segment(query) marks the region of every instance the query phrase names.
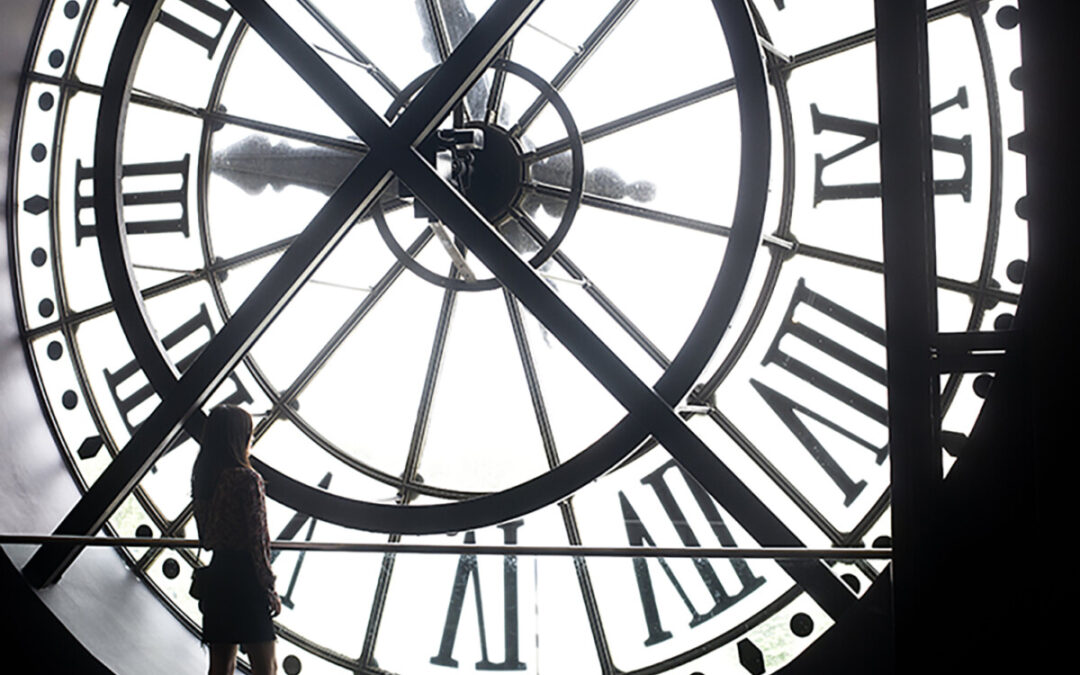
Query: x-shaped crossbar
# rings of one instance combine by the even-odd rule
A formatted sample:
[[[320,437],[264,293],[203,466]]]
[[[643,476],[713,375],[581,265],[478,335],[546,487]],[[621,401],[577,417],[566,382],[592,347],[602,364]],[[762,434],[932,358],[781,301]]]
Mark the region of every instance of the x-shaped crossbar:
[[[649,433],[763,546],[802,547],[803,543],[698,437],[672,407],[682,392],[666,391],[663,378],[654,388],[645,383],[581,320],[458,191],[441,177],[417,150],[485,70],[543,0],[497,0],[391,125],[370,107],[264,0],[231,0],[245,21],[301,76],[370,149],[299,236],[188,369],[162,397],[162,401],[55,531],[59,534],[94,534],[179,432],[187,417],[195,415],[361,214],[396,175],[572,353],[630,414],[620,427],[638,440]],[[379,530],[415,534],[433,531],[433,519],[421,517],[425,510],[442,509],[453,517],[455,508],[471,520],[469,527],[501,521],[562,498],[614,464],[633,447],[627,444],[619,453],[599,459],[573,459],[526,485],[467,502],[428,508],[365,504],[379,520]],[[778,563],[831,615],[837,617],[855,598],[850,591],[821,561],[789,560]],[[73,545],[47,544],[37,551],[23,571],[39,587],[56,581],[82,549]],[[98,208],[115,209],[115,146],[112,163],[95,176],[95,194],[106,196]],[[127,21],[150,22],[156,10],[153,3],[133,3]]]

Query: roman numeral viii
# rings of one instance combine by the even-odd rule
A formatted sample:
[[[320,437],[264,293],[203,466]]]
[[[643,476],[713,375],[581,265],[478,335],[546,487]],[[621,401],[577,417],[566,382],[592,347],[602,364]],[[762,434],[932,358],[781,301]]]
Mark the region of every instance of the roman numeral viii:
[[[642,478],[641,483],[649,486],[658,500],[668,521],[685,547],[701,547],[700,541],[688,522],[684,508],[693,509],[705,518],[713,535],[720,546],[733,547],[735,542],[715,503],[701,485],[685,472],[672,460]],[[744,560],[732,559],[722,563],[730,566],[738,583],[738,588],[725,587],[711,562],[703,558],[693,558],[693,566],[713,604],[699,609],[692,601],[686,588],[693,580],[680,579],[665,560],[657,559],[658,565],[690,614],[689,626],[693,628],[718,615],[765,583],[765,579],[755,575]],[[648,636],[643,644],[650,646],[670,639],[673,635],[663,627],[649,564],[645,558],[634,558],[633,564]],[[656,546],[655,540],[625,494],[620,490],[619,499],[629,544],[633,546]],[[676,499],[669,481],[680,477],[694,498],[692,503],[680,504]],[[653,527],[653,531],[665,526],[657,522]]]
[[[784,319],[763,360],[762,365],[775,364],[805,383],[841,403],[850,411],[861,415],[887,430],[887,412],[885,408],[825,373],[807,362],[840,364],[885,388],[886,384],[886,369],[795,317],[805,312],[817,312],[823,331],[825,324],[838,330],[829,332],[834,335],[855,333],[881,346],[885,347],[885,333],[882,328],[810,289],[800,278]],[[865,480],[854,481],[837,459],[835,452],[826,447],[805,423],[803,419],[810,419],[873,453],[877,464],[882,464],[888,455],[888,444],[880,447],[837,423],[834,415],[825,415],[755,379],[751,379],[751,384],[772,410],[843,494],[845,506],[850,505],[867,485]],[[811,349],[804,358],[797,358],[783,348],[788,339],[796,339]]]
[[[823,173],[826,168],[876,144],[879,139],[879,127],[876,123],[821,113],[816,104],[811,104],[811,112],[814,135],[829,131],[856,137],[862,140],[826,158],[821,153],[815,154],[815,173],[814,204],[829,200],[881,198],[881,182],[826,185],[823,180]],[[934,194],[959,194],[966,201],[970,200],[972,177],[972,152],[970,135],[956,138],[935,134],[931,137],[934,152],[944,152],[962,158],[964,170],[959,177],[947,179],[934,179]],[[935,115],[956,106],[963,109],[968,107],[966,87],[960,87],[954,97],[934,107],[930,114]]]

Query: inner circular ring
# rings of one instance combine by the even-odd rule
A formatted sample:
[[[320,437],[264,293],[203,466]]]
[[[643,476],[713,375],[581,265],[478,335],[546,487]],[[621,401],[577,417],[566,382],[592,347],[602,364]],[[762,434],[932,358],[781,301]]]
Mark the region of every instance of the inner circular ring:
[[[556,110],[567,132],[571,156],[571,177],[566,207],[561,216],[559,224],[554,233],[540,248],[528,261],[536,269],[553,255],[567,235],[582,200],[584,180],[583,141],[573,117],[558,91],[539,75],[522,65],[505,59],[500,59],[492,63],[491,67],[520,77],[533,85]],[[429,282],[449,289],[469,291],[491,290],[501,287],[501,282],[495,277],[473,281],[449,277],[432,271],[418,262],[404,250],[391,232],[381,205],[377,203],[371,212],[377,228],[387,246],[407,269]],[[432,68],[409,83],[393,101],[386,114],[389,119],[395,118],[415,94],[430,78],[437,68]],[[497,145],[505,151],[508,144],[513,147],[517,161],[521,159],[521,146],[504,130],[493,124],[474,121],[466,124],[466,128],[480,128],[491,133]],[[484,213],[485,209],[477,209],[494,226],[498,225],[491,216],[508,217],[495,208],[492,213]],[[465,189],[465,197],[477,206],[475,198]],[[512,199],[519,202],[521,196],[520,187]],[[523,177],[523,171],[519,171],[519,178]],[[485,134],[485,145],[489,138]]]

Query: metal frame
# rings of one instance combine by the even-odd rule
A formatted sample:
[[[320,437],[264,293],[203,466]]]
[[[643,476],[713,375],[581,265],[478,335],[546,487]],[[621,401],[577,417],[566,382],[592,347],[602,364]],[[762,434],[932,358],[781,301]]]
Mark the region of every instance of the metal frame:
[[[987,235],[987,243],[984,248],[982,269],[979,280],[975,283],[971,284],[964,282],[945,280],[938,280],[939,287],[951,287],[955,290],[960,290],[967,293],[973,297],[975,306],[973,310],[969,324],[971,328],[975,328],[977,320],[981,318],[985,310],[986,304],[998,300],[1003,300],[1011,302],[1016,302],[1017,298],[1014,294],[997,291],[989,287],[989,263],[991,263],[993,258],[993,247],[995,246],[997,222],[1000,211],[1000,205],[999,190],[995,191],[991,191],[999,197],[996,203],[992,201],[991,205]],[[972,356],[968,353],[973,349],[978,350],[987,339],[983,334],[961,334],[958,336],[942,336],[938,342],[938,347],[941,358],[938,364],[938,371],[944,372],[969,371],[976,368],[982,370],[996,368],[1003,359],[996,357],[1000,355],[1001,350],[1007,345],[998,341],[990,346],[995,350],[995,358],[991,359],[983,358],[985,354],[979,354]],[[993,80],[993,68],[992,64],[988,59],[988,54],[984,48],[985,36],[985,29],[980,34],[980,29],[983,28],[981,15],[975,10],[980,5],[985,4],[985,0],[965,0],[967,1],[956,2],[934,11],[930,17],[931,20],[937,16],[943,16],[956,11],[962,11],[968,8],[971,12],[971,17],[976,35],[979,40],[979,47],[983,57],[983,61],[984,72],[988,73],[985,77]],[[789,247],[784,247],[784,252],[801,253],[809,256],[830,259],[843,264],[847,264],[868,269],[874,269],[878,271],[882,271],[888,274],[892,274],[889,262],[880,265],[867,261],[860,261],[852,259],[847,259],[841,260],[832,252],[815,250],[811,247],[805,247],[794,243]],[[1000,185],[1000,137],[996,142],[992,142],[991,170],[992,176],[992,182],[996,185]],[[182,282],[171,282],[167,285],[163,284],[159,290],[152,289],[143,294],[146,298],[151,291],[155,294],[176,288],[174,283],[190,283],[202,278],[214,279],[214,271],[210,270],[211,264],[208,260],[207,269],[203,273],[198,276]],[[959,384],[959,377],[950,377],[947,384],[943,395],[941,409],[944,410]],[[804,55],[802,58],[796,57],[775,68],[770,67],[770,72],[778,72],[785,68],[789,69],[810,61],[809,55]],[[598,127],[592,131],[595,138],[615,130],[614,126],[610,129],[607,128],[610,126],[624,121],[632,123],[636,123],[628,118],[625,120],[617,120],[604,126],[604,128]],[[777,240],[770,243],[777,248],[778,253],[774,258],[774,265],[775,269],[779,270],[781,259],[780,244],[789,242],[782,240]],[[529,554],[517,548],[513,551],[502,549],[506,547],[492,547],[499,550],[493,550],[489,552],[492,554],[504,554],[508,553]],[[287,401],[285,397],[276,402],[275,409],[290,417],[295,417],[283,408]],[[77,316],[61,311],[61,321],[65,326],[72,325],[72,319]],[[692,102],[696,102],[696,99],[687,98],[700,94],[704,96],[706,92],[702,90],[686,97],[679,97],[680,105]],[[343,144],[351,150],[365,151],[369,149],[362,144],[346,142]],[[714,95],[730,89],[720,89],[725,83],[721,83],[713,87],[708,88],[708,95]],[[658,363],[665,365],[666,358],[657,349],[655,353],[649,352]],[[223,119],[231,116],[225,116],[214,113],[203,113],[207,125],[209,125],[211,119],[219,117]],[[723,365],[710,380],[716,379],[716,384],[713,388],[718,385],[725,372]],[[649,113],[662,114],[676,108],[666,108],[667,104],[661,104],[656,110]],[[149,105],[162,105],[160,101],[150,102],[155,100],[145,97],[141,97],[137,94],[132,94],[131,99],[135,100],[139,98],[145,98]],[[865,36],[855,36],[860,39],[852,43],[850,39],[846,41],[843,47],[855,46],[856,43],[861,44],[860,40],[866,42]],[[707,549],[694,549],[694,557],[708,557]],[[727,554],[742,549],[721,549],[719,557],[736,557]],[[718,416],[722,417],[719,412],[712,408],[708,414],[719,424]],[[84,313],[80,313],[79,318],[84,314],[91,315],[96,315],[100,312],[108,311],[110,307],[95,308],[94,314]],[[609,308],[598,298],[597,300],[610,314],[613,309],[617,313],[619,308],[612,306]],[[316,139],[312,142],[323,142],[332,144],[342,142],[331,139]],[[451,202],[444,208],[453,209],[459,206],[453,203],[453,194],[447,197]],[[515,301],[508,292],[507,297],[508,307],[516,307]],[[480,549],[484,547],[470,547],[468,552],[474,553],[485,554]],[[990,105],[992,119],[996,114],[996,103],[991,100]],[[885,556],[867,555],[853,556],[853,559],[858,559],[880,557]],[[408,490],[412,486],[416,486],[405,480],[402,484],[402,490]],[[158,547],[167,546],[162,539],[154,540],[154,544]],[[69,86],[74,88],[78,85],[61,83],[62,91],[69,91],[65,88]],[[637,557],[643,557],[643,551],[640,549],[635,549],[633,555]],[[535,396],[539,394],[539,387],[534,388],[530,383],[530,390]],[[522,357],[523,364],[528,370],[528,363],[524,351]],[[932,274],[928,279],[931,286],[931,296],[933,293],[933,281],[934,277]],[[395,549],[383,548],[381,549],[371,549],[385,551],[394,550],[400,552],[408,549]],[[998,128],[992,121],[991,128],[993,133],[999,133]],[[138,544],[126,544],[129,545],[147,545],[147,541],[139,540]],[[212,283],[215,289],[215,297],[221,294],[216,292],[218,290],[218,284]],[[883,133],[882,146],[882,152],[886,153],[885,146],[884,135]],[[155,509],[147,508],[147,512],[153,516],[156,511]],[[542,402],[537,409],[537,413],[539,418],[542,408]],[[748,335],[753,332],[752,327],[747,329],[744,335]],[[993,88],[988,85],[987,90],[993,96]],[[890,342],[890,359],[891,361],[893,349]],[[68,539],[67,543],[76,543],[75,539]],[[118,543],[122,540],[117,540],[112,545],[125,545]],[[519,325],[515,323],[515,333],[518,332]],[[537,190],[543,190],[546,188],[533,186]],[[509,48],[509,42],[507,42],[505,48],[500,48],[500,50]],[[235,121],[243,124],[245,122],[237,118]],[[291,241],[289,242],[283,242],[281,246],[287,246]],[[654,550],[644,554],[646,556],[653,554]],[[1002,336],[1000,340],[1008,340],[1007,336]],[[553,195],[559,192],[556,190],[551,190]],[[642,335],[639,336],[647,342],[647,338]],[[174,373],[171,379],[176,380],[176,374]],[[733,432],[725,428],[725,431],[730,434]],[[890,381],[890,396],[892,392],[892,386]],[[676,554],[672,554],[668,557],[678,557]],[[305,5],[309,4],[305,0],[301,0]],[[883,113],[883,126],[885,125],[884,112]],[[46,332],[44,328],[36,332]],[[645,346],[640,339],[639,342],[645,349]],[[638,209],[643,212],[647,212],[647,209]],[[565,555],[577,555],[579,554],[567,553]],[[799,555],[798,558],[811,557]],[[787,197],[789,191],[785,191],[785,197]],[[497,246],[494,255],[498,255]],[[766,293],[761,297],[766,297],[770,294]],[[711,227],[721,228],[724,226],[712,226]],[[884,509],[884,503],[882,503],[880,508]],[[860,523],[860,528],[856,528],[858,531],[864,523]],[[879,41],[881,38],[880,31],[878,35]],[[414,167],[408,167],[414,170],[419,170]],[[749,555],[748,557],[758,557],[760,556]],[[434,350],[431,358],[435,358]],[[69,345],[74,344],[69,339]],[[958,354],[955,356],[949,356],[949,354]],[[537,553],[537,555],[546,555],[543,553]],[[770,54],[769,59],[775,58]],[[545,448],[549,445],[545,441]],[[522,344],[519,338],[519,347]],[[598,552],[596,555],[605,555]],[[884,176],[883,178],[883,191],[884,189]],[[511,308],[511,316],[513,316],[513,311]],[[551,147],[546,150],[551,152]],[[875,511],[880,514],[880,509]],[[816,56],[813,58],[819,58],[822,56]],[[591,137],[585,140],[593,140]],[[597,204],[603,204],[598,200]],[[590,555],[588,552],[582,555]],[[630,555],[630,553],[624,553],[624,555]],[[96,544],[99,545],[110,545],[108,544]],[[821,557],[832,557],[830,556],[818,556]],[[565,266],[568,270],[572,268]],[[946,359],[953,359],[951,362]],[[62,95],[61,100],[65,100]],[[804,549],[799,550],[809,552]],[[872,41],[873,36],[869,37]],[[782,476],[779,480],[783,481]],[[441,547],[444,548],[453,548],[451,547]],[[533,154],[539,153],[539,150]],[[638,212],[634,215],[640,215]],[[74,323],[78,322],[77,318]],[[95,190],[97,193],[97,185]],[[581,275],[583,279],[585,275]],[[525,347],[527,350],[527,342]]]
[[[372,146],[372,150],[268,276],[174,387],[159,387],[165,402],[146,420],[132,438],[129,448],[142,448],[141,457],[123,451],[57,531],[93,530],[99,527],[126,485],[133,485],[168,440],[235,363],[286,300],[270,288],[295,289],[343,232],[330,224],[347,220],[345,213],[362,211],[388,179],[387,163],[425,199],[487,265],[565,343],[628,409],[648,420],[647,425],[740,521],[750,524],[758,539],[770,543],[799,542],[704,446],[660,396],[631,373],[506,246],[454,191],[438,179],[410,146],[426,136],[500,49],[537,3],[499,3],[492,9],[390,129],[301,42],[295,41],[288,26],[257,3],[237,3],[241,13],[317,89],[322,97]],[[528,484],[531,500],[506,500],[516,489],[472,501],[434,508],[474,514],[473,525],[533,510],[545,491],[534,487],[554,479],[575,460]],[[788,571],[834,616],[851,602],[853,595],[822,567],[787,564]],[[104,98],[100,122],[97,166],[105,167],[116,152],[116,129],[109,120],[122,118],[122,95]],[[54,579],[75,551],[43,546],[27,566],[26,572],[38,585]],[[746,217],[764,206],[763,182],[758,184],[758,196],[747,199],[754,186],[747,182],[745,169],[734,222],[760,223],[760,217]],[[705,316],[656,389],[669,397],[671,378],[683,370],[686,354],[712,341],[700,333]],[[745,135],[767,132],[767,118],[753,119],[753,80],[739,91]],[[408,521],[398,511],[365,505],[366,510],[380,512],[379,523],[391,531],[420,531],[414,513]],[[127,269],[122,246],[101,246],[106,269]],[[493,45],[478,55],[465,45],[489,39],[485,25],[502,21],[504,27]],[[752,46],[733,48],[736,70],[761,66],[740,55],[750,54],[756,63],[757,37]],[[115,56],[108,81],[114,88],[138,49],[137,43],[127,57]],[[318,494],[318,503],[294,498],[293,505],[314,515],[335,501]],[[145,344],[134,347],[141,360],[163,363],[160,345]],[[149,363],[144,368],[152,381],[175,379],[176,373]],[[131,286],[113,274],[109,286],[115,297],[131,297]],[[744,147],[743,167],[767,167],[767,160]],[[710,301],[716,302],[721,282],[731,282],[731,258],[727,257]],[[103,220],[115,219],[116,204],[102,198],[96,203]],[[757,242],[735,230],[731,246],[736,250],[755,246]],[[106,169],[95,177],[101,194],[117,183]],[[730,9],[716,6],[728,30],[737,25]],[[638,435],[644,431],[639,424],[625,421],[617,427]],[[437,529],[465,521],[439,514]],[[340,196],[347,193],[368,195],[358,206]],[[578,480],[557,487],[563,495],[577,487]],[[153,9],[144,17],[133,11],[128,20],[148,22]],[[143,311],[137,297],[132,308],[121,315]],[[734,310],[734,299],[729,293],[723,304]],[[756,96],[764,101],[764,79]],[[475,504],[493,501],[478,513]],[[747,143],[756,150],[765,144]]]

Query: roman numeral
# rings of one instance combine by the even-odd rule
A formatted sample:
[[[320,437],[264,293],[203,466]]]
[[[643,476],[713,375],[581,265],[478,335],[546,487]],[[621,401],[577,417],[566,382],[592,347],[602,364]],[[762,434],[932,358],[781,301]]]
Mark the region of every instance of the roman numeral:
[[[148,381],[140,386],[138,377],[141,373],[138,363],[134,359],[115,371],[103,370],[108,389],[129,433],[133,433],[142,419],[135,420],[137,409],[157,394]],[[163,338],[162,343],[181,374],[191,365],[215,333],[206,304],[201,304],[198,312]],[[218,402],[235,405],[252,402],[252,398],[235,373],[230,373],[228,380],[233,386],[233,392]],[[189,437],[186,432],[182,432],[168,449],[175,448]]]
[[[309,515],[297,512],[278,535],[277,540],[293,541],[305,524],[309,525],[304,537],[305,542],[311,542],[317,520]],[[281,598],[282,604],[291,609],[295,607],[293,596],[300,571],[304,562],[306,551],[301,549],[292,571],[286,592]],[[328,489],[332,479],[332,473],[328,471],[318,484],[321,489]],[[275,562],[281,552],[280,548],[271,552],[271,562]]]
[[[127,164],[122,167],[121,177],[134,185],[123,189],[122,199],[125,228],[128,235],[156,234],[174,232],[189,236],[189,226],[187,206],[190,154],[185,154],[181,160]],[[84,238],[98,236],[94,219],[93,167],[83,165],[77,159],[76,166],[75,209],[75,243],[79,246]],[[87,194],[81,193],[85,186]]]
[[[220,7],[207,0],[177,0],[168,3],[169,9],[190,17],[198,24],[204,26],[213,26],[209,31],[203,30],[172,13],[163,9],[158,14],[156,22],[170,29],[206,50],[208,58],[212,58],[233,13],[233,9]],[[132,0],[114,0],[114,6],[122,2],[129,5]]]
[[[887,409],[783,350],[780,344],[785,337],[794,337],[824,355],[884,387],[886,383],[886,369],[795,318],[796,311],[816,311],[833,322],[885,347],[885,333],[883,329],[827,298],[807,288],[804,281],[800,279],[788,308],[786,315],[763,360],[762,365],[775,364],[829,396],[887,429]],[[844,506],[850,505],[867,485],[865,480],[853,481],[834,456],[810,430],[799,416],[804,416],[838,433],[873,453],[879,465],[888,457],[888,444],[879,447],[823,415],[752,378],[751,383],[769,406],[844,495]]]
[[[716,505],[706,491],[672,460],[642,478],[641,483],[650,487],[659,501],[666,516],[684,546],[693,547],[701,546],[671,488],[668,477],[681,476],[695,500],[688,508],[696,508],[705,518],[719,546],[735,547],[735,542]],[[670,583],[690,613],[690,628],[696,627],[721,613],[765,583],[765,579],[757,576],[751,571],[745,560],[733,559],[727,561],[741,586],[735,594],[725,588],[711,563],[703,558],[693,558],[694,567],[714,604],[702,612],[692,603],[685,587],[665,560],[659,558],[658,563]],[[644,645],[651,646],[671,638],[673,634],[663,628],[650,570],[646,558],[634,558],[633,564],[648,635]],[[654,539],[624,493],[620,490],[619,497],[629,544],[633,546],[657,546]]]
[[[487,646],[480,579],[476,555],[461,555],[455,576],[438,654],[429,660],[433,664],[455,668],[459,663],[451,656],[456,639],[460,618],[470,580],[473,585],[481,653],[481,660],[474,666],[479,670],[523,670],[527,666],[519,660],[519,618],[517,560],[515,555],[504,556],[503,574],[504,624],[504,658],[502,662],[492,662],[489,657]],[[519,520],[497,526],[502,530],[505,544],[517,544],[516,532],[524,521]],[[465,544],[475,544],[475,532],[470,531],[465,534]]]
[[[876,144],[879,139],[879,124],[854,119],[821,113],[816,104],[810,104],[814,135],[829,131],[854,136],[861,140],[827,158],[815,153],[815,175],[814,204],[829,200],[881,198],[881,182],[828,185],[823,182],[823,173],[826,168],[840,161]],[[939,195],[958,194],[966,201],[970,201],[972,177],[971,135],[955,138],[934,134],[932,138],[932,150],[956,155],[963,160],[964,171],[960,177],[949,179],[934,179],[934,192]],[[954,106],[966,109],[968,105],[966,87],[960,87],[954,97],[934,107],[930,114],[935,115]]]

